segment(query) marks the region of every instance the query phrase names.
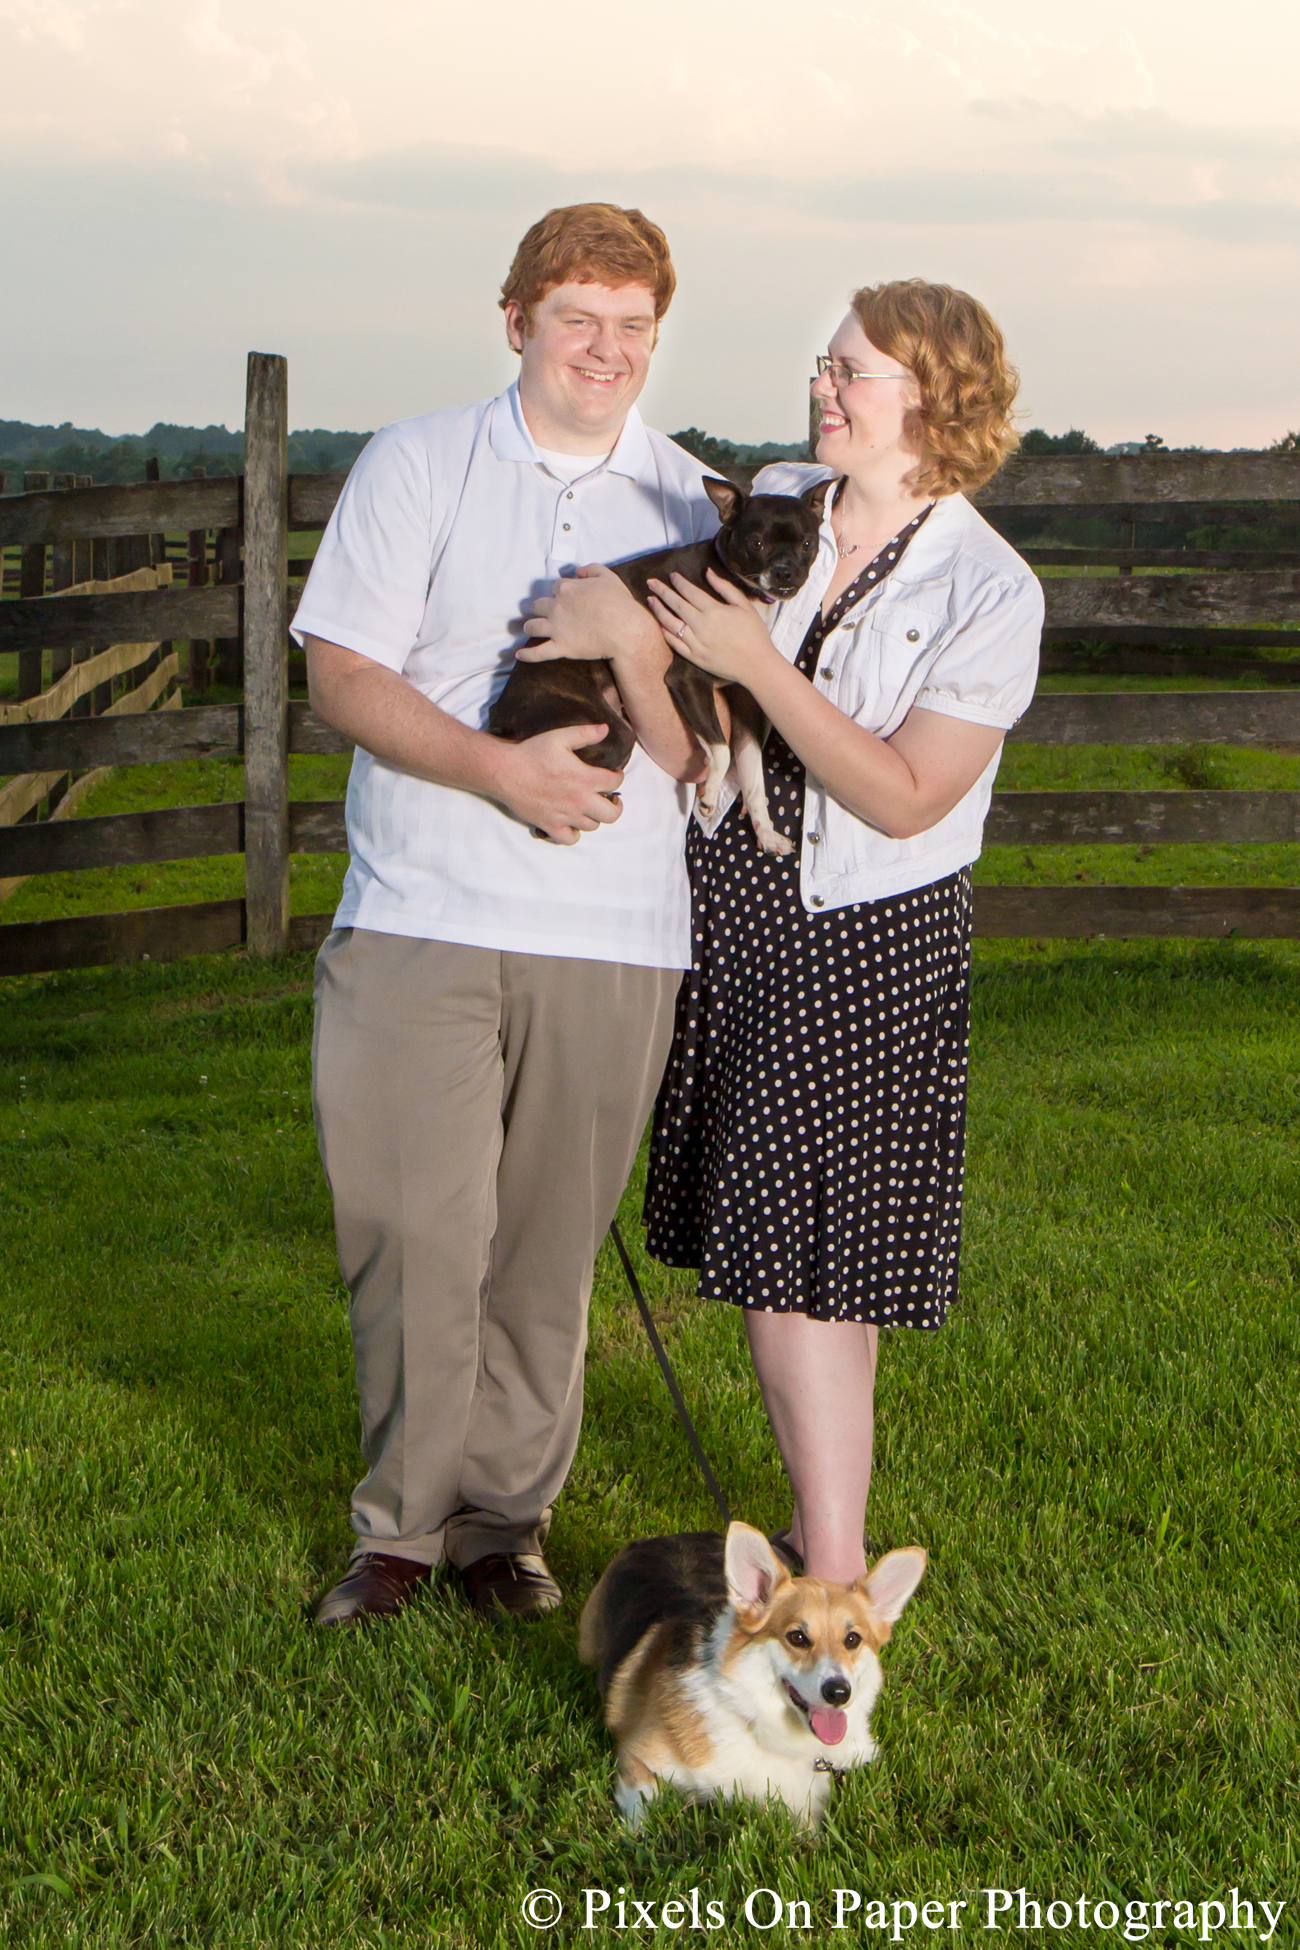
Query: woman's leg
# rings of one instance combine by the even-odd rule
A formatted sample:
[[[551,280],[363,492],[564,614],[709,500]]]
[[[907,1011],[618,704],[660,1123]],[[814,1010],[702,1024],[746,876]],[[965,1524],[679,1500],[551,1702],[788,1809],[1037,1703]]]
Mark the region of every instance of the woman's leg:
[[[877,1330],[872,1324],[815,1321],[796,1313],[778,1314],[746,1309],[744,1316],[750,1348],[768,1416],[795,1495],[792,1543],[803,1554],[808,1575],[849,1583],[865,1570],[863,1537],[872,1463]]]

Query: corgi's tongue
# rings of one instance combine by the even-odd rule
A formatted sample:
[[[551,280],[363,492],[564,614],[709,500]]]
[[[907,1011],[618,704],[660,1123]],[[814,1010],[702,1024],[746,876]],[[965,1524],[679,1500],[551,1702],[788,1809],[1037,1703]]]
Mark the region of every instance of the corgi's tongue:
[[[832,1746],[839,1744],[844,1739],[847,1729],[847,1715],[841,1710],[814,1706],[809,1709],[809,1722],[816,1737],[825,1745]]]

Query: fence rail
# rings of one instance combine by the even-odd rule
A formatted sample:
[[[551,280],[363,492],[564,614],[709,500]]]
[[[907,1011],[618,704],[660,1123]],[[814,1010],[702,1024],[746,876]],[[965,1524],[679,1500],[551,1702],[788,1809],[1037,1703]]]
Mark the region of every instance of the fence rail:
[[[0,547],[46,545],[64,542],[238,526],[241,520],[241,480],[237,477],[208,479],[39,491],[0,498]]]
[[[1206,519],[1207,509],[1217,504],[1300,501],[1300,452],[1233,454],[1160,453],[1148,455],[1098,455],[1013,457],[973,499],[984,510],[1063,508],[1071,512],[1132,511],[1147,520],[1160,513]]]
[[[22,550],[17,598],[0,603],[0,650],[16,651],[36,691],[0,709],[0,857],[0,894],[27,875],[245,853],[246,898],[0,926],[0,974],[245,947],[260,957],[317,944],[329,927],[329,916],[288,916],[288,857],[346,849],[342,802],[289,802],[288,756],[348,752],[350,744],[288,698],[288,584],[310,565],[287,554],[288,533],[322,528],[346,476],[287,474],[287,365],[272,355],[249,356],[245,477],[117,487],[50,486],[0,498],[0,547]],[[1300,663],[1215,654],[1258,646],[1277,652],[1300,645],[1300,550],[1139,548],[1134,531],[1172,522],[1260,526],[1300,515],[1300,455],[1055,456],[1011,461],[977,499],[988,518],[1109,517],[1128,530],[1116,548],[1026,548],[1040,567],[1116,568],[1115,576],[1047,577],[1044,668],[1269,681],[1274,690],[1038,694],[1010,741],[1069,745],[1300,747]],[[1300,791],[1097,791],[995,792],[986,835],[991,845],[1300,842]],[[989,936],[1300,936],[1300,888],[978,886],[975,931]],[[112,767],[204,758],[244,761],[244,801],[70,820],[77,798]],[[178,707],[176,642],[189,641],[192,684],[204,687],[210,646],[225,672],[243,670],[244,703]],[[76,565],[102,567],[144,535],[153,569],[125,580],[74,582]],[[56,781],[75,780],[48,820],[29,816]],[[144,682],[109,703],[103,687],[144,667]],[[139,586],[169,576],[184,561],[185,587]],[[27,815],[3,809],[12,786]],[[1088,643],[1089,660],[1055,646]],[[93,696],[107,708],[77,716]],[[50,652],[50,685],[39,674]]]

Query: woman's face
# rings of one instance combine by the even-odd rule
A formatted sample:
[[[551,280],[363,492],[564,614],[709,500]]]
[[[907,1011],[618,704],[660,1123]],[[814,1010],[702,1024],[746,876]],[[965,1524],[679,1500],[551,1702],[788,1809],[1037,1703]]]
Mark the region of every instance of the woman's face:
[[[914,460],[918,454],[907,438],[907,415],[920,404],[919,386],[907,369],[871,344],[854,313],[847,314],[828,344],[829,356],[858,373],[891,376],[858,378],[836,385],[829,371],[813,381],[812,394],[820,406],[820,428],[816,451],[817,460],[841,473],[875,472],[891,456]]]

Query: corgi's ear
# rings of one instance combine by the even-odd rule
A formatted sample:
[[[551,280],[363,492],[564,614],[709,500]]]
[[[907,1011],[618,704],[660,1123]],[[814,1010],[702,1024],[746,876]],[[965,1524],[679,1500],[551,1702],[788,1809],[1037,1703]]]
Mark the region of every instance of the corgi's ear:
[[[718,512],[723,526],[732,525],[744,506],[747,498],[741,490],[732,483],[722,479],[706,476],[701,483]]]
[[[823,518],[825,501],[828,493],[836,484],[834,477],[816,483],[805,491],[800,498],[819,518]]]
[[[765,1536],[751,1526],[733,1520],[726,1534],[724,1565],[729,1594],[736,1608],[748,1614],[767,1610],[781,1584],[789,1580],[789,1572],[777,1557]]]
[[[923,1577],[927,1564],[927,1554],[921,1547],[908,1547],[889,1552],[866,1574],[856,1581],[855,1587],[864,1597],[878,1618],[888,1627],[897,1621]]]

